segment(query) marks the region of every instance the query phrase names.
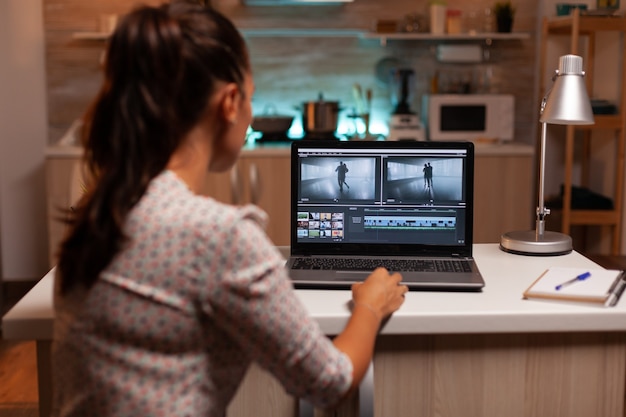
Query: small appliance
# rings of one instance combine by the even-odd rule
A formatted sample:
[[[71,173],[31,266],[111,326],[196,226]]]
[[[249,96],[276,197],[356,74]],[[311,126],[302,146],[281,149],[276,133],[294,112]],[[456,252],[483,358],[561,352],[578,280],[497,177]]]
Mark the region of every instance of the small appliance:
[[[442,140],[451,140],[455,141],[462,140],[492,139],[500,141],[512,141],[514,136],[515,104],[513,95],[507,94],[435,94],[423,96],[422,111],[422,119],[427,128],[429,140],[437,141]]]
[[[394,86],[394,95],[396,99],[396,106],[390,120],[389,133],[387,140],[393,141],[404,140],[410,140],[425,141],[425,133],[417,113],[411,111],[409,102],[412,96],[414,75],[413,69],[398,69],[393,71],[392,85]]]

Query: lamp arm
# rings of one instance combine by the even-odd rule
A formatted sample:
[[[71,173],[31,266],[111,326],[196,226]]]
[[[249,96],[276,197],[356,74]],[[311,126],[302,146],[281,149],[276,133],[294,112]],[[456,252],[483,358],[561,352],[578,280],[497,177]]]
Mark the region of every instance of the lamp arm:
[[[536,209],[536,226],[535,230],[537,240],[543,238],[545,231],[545,216],[550,214],[550,210],[545,207],[545,168],[547,133],[547,123],[541,121],[541,130],[539,162],[539,173],[538,196],[538,205]],[[540,118],[543,115],[546,105],[554,84],[552,84],[543,97],[540,108]],[[560,73],[556,70],[552,78],[553,83]]]
[[[538,206],[536,212],[537,217],[536,222],[536,231],[537,237],[543,237],[545,230],[545,216],[550,214],[550,210],[545,207],[545,199],[544,195],[545,189],[545,153],[546,147],[547,123],[541,122],[541,129],[540,151],[539,160],[539,182],[538,186],[539,190],[538,197]]]

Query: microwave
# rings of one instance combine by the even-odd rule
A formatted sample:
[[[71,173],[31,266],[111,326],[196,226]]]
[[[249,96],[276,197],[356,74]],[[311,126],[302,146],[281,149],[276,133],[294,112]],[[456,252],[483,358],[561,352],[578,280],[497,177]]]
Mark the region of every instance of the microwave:
[[[433,141],[450,140],[472,141],[479,139],[494,139],[502,141],[512,141],[514,133],[515,108],[513,95],[507,94],[435,94],[423,96],[422,111],[422,123],[426,128],[428,139]]]

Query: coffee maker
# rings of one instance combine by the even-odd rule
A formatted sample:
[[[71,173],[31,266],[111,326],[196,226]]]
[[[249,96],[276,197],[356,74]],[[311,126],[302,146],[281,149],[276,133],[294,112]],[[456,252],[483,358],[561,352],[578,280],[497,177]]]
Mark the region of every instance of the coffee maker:
[[[395,109],[391,116],[389,126],[389,133],[387,140],[393,141],[404,140],[408,140],[425,141],[425,133],[417,113],[411,111],[410,106],[410,101],[414,87],[414,78],[415,74],[412,69],[395,69],[392,73],[392,81],[390,85],[394,88]]]

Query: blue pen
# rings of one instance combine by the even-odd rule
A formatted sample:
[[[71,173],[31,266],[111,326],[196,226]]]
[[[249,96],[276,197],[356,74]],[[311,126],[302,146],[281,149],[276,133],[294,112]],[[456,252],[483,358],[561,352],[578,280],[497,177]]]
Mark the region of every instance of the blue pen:
[[[586,272],[579,275],[574,278],[556,286],[554,290],[559,290],[566,286],[570,285],[576,282],[585,280],[586,279],[591,276],[591,272]]]

